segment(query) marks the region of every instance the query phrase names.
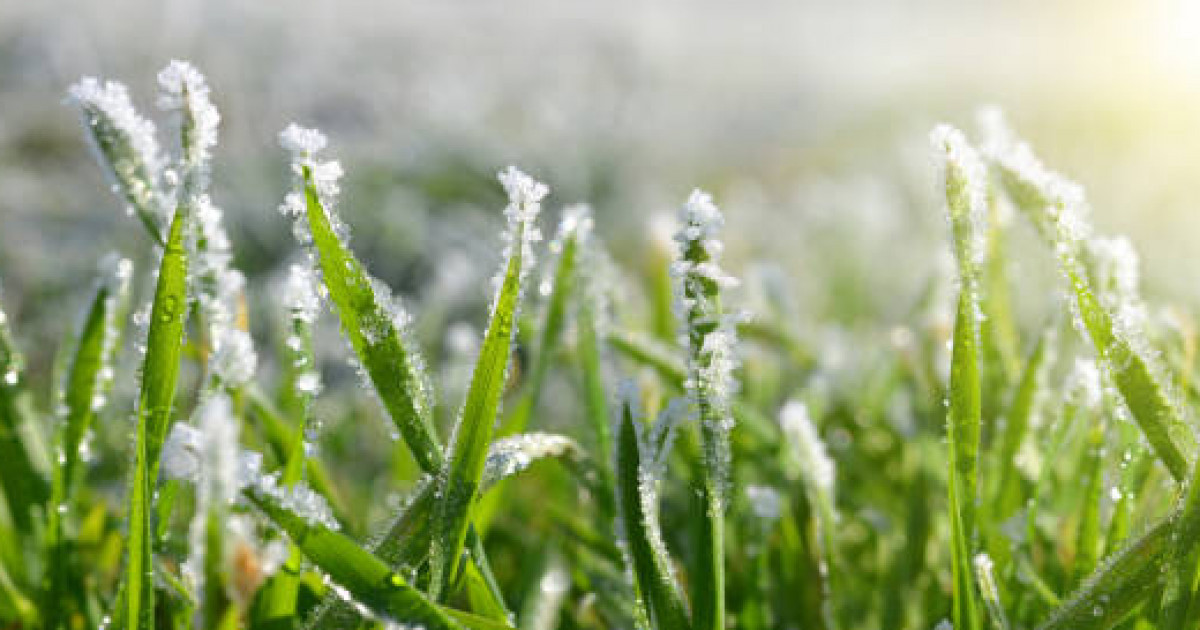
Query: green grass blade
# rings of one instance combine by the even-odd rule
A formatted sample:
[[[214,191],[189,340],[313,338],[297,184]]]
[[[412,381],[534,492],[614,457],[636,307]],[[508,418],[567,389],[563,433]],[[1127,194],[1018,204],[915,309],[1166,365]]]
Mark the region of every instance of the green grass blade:
[[[161,451],[171,419],[179,371],[184,328],[187,315],[187,256],[184,241],[190,214],[188,205],[180,205],[175,214],[163,254],[151,312],[142,373],[142,386],[138,401],[136,451],[128,516],[129,524],[126,564],[123,583],[123,600],[118,603],[129,630],[153,627],[154,594],[151,516],[154,510],[154,488],[158,473]]]
[[[1194,468],[1193,476],[1183,495],[1179,512],[1171,526],[1172,531],[1164,569],[1166,578],[1159,620],[1163,627],[1181,630],[1193,630],[1200,627],[1200,587],[1197,583],[1197,572],[1200,567],[1200,462]]]
[[[128,294],[132,265],[127,259],[112,261],[94,296],[79,334],[63,397],[66,412],[60,423],[55,446],[57,457],[53,473],[45,541],[48,557],[43,604],[47,627],[54,628],[80,604],[81,600],[70,593],[72,589],[78,594],[85,587],[80,583],[68,588],[72,576],[64,521],[72,511],[74,488],[77,481],[81,447],[94,417],[104,406],[113,375],[113,362]]]
[[[954,325],[948,396],[949,490],[952,530],[952,556],[954,564],[953,623],[956,628],[980,628],[979,595],[972,579],[972,545],[977,526],[978,484],[978,465],[982,419],[981,363],[979,351],[980,333],[980,276],[986,238],[986,172],[978,156],[958,130],[943,126],[935,129],[932,135],[935,150],[944,160],[944,184],[953,246],[959,269],[960,288]]]
[[[44,476],[38,469],[35,463],[37,445],[31,442],[30,425],[34,422],[25,380],[25,365],[23,357],[14,343],[5,314],[0,309],[0,482],[9,511],[17,531],[24,536],[32,535],[34,527],[34,513],[48,499],[49,487]]]
[[[998,520],[1007,519],[1019,509],[1023,503],[1020,474],[1015,463],[1022,444],[1029,431],[1029,425],[1039,397],[1043,392],[1046,367],[1052,354],[1053,333],[1048,330],[1039,339],[1026,362],[1015,393],[1005,416],[1005,422],[995,463],[1001,474],[993,512]]]
[[[317,164],[310,153],[300,153],[297,159],[303,191],[302,202],[291,195],[284,207],[305,218],[318,261],[322,279],[341,322],[342,328],[390,416],[421,468],[432,475],[442,468],[443,454],[433,425],[428,380],[416,348],[405,336],[401,319],[406,316],[393,313],[394,306],[386,296],[379,294],[384,285],[375,283],[339,235],[342,226],[335,224],[330,206],[333,201],[323,190],[327,185],[313,171],[331,163]]]
[[[534,222],[547,188],[511,168],[500,176],[509,192],[510,204],[506,212],[510,218],[509,250],[502,281],[495,298],[487,330],[450,448],[449,460],[442,476],[442,498],[439,506],[438,531],[434,538],[432,593],[444,594],[457,578],[461,552],[466,538],[471,511],[476,501],[488,450],[506,382],[506,376],[521,295],[522,282],[530,264],[529,243],[534,240],[537,228]]]
[[[1038,626],[1039,630],[1107,630],[1122,620],[1158,586],[1162,562],[1171,543],[1172,521],[1167,519],[1157,523],[1145,533],[1108,558],[1061,607],[1055,610],[1045,622]]]
[[[647,486],[656,482],[645,468],[644,457],[637,428],[634,424],[632,402],[627,400],[622,403],[616,451],[616,475],[617,505],[637,590],[642,598],[655,630],[686,629],[690,626],[682,598],[671,569],[671,562],[658,532],[656,500],[657,492]]]
[[[536,408],[544,382],[566,323],[568,305],[575,290],[577,270],[577,261],[581,238],[585,238],[590,226],[590,215],[585,207],[575,206],[564,210],[564,217],[559,228],[559,233],[551,244],[551,250],[558,254],[549,296],[540,328],[540,337],[524,391],[512,414],[507,418],[502,433],[525,433],[531,415]]]
[[[1086,202],[1080,187],[1045,168],[1026,145],[1016,140],[1000,120],[992,120],[989,144],[993,146],[991,158],[1006,193],[1016,206],[1026,214],[1054,249],[1073,296],[1078,323],[1107,367],[1126,405],[1157,455],[1177,481],[1185,480],[1189,472],[1187,455],[1195,448],[1195,438],[1182,421],[1160,378],[1155,372],[1149,355],[1134,342],[1134,332],[1115,324],[1113,316],[1101,301],[1097,286],[1081,258],[1089,230],[1086,218]]]
[[[725,559],[725,516],[731,460],[730,434],[735,421],[730,405],[737,385],[732,374],[738,363],[735,354],[737,317],[726,314],[721,305],[721,290],[737,284],[718,265],[722,246],[716,237],[724,219],[708,194],[696,189],[680,211],[681,227],[676,239],[681,245],[680,256],[671,267],[677,281],[678,311],[682,334],[686,339],[687,365],[686,391],[699,419],[702,453],[696,490],[700,499],[699,536],[693,580],[693,622],[698,630],[723,630],[726,624]]]
[[[357,602],[384,618],[401,623],[415,623],[431,630],[461,628],[459,624],[378,558],[360,547],[351,539],[318,523],[310,522],[298,515],[287,510],[266,494],[251,490],[246,493],[249,500],[286,533],[306,556]]]
[[[1091,573],[1097,565],[1102,551],[1101,528],[1101,501],[1105,490],[1103,468],[1105,444],[1105,423],[1098,418],[1088,431],[1080,471],[1082,478],[1082,485],[1080,517],[1075,546],[1076,550],[1074,572],[1078,579],[1082,579]]]
[[[577,342],[580,367],[582,374],[584,404],[587,418],[595,439],[595,452],[604,454],[613,452],[610,432],[611,422],[607,391],[605,387],[602,361],[600,336],[597,329],[600,305],[591,296],[580,301],[577,324]],[[615,484],[612,470],[607,457],[601,457],[597,465],[600,473],[601,495],[598,499],[604,521],[609,522],[615,516],[614,489]]]

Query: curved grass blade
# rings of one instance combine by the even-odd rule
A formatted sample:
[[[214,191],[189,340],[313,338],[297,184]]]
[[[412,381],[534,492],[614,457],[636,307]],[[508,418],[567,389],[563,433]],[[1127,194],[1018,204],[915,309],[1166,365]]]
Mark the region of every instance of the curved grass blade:
[[[627,400],[622,403],[616,450],[616,473],[617,507],[628,548],[636,589],[642,598],[655,630],[685,629],[691,627],[678,586],[670,569],[670,561],[658,530],[656,509],[652,507],[658,493],[646,485],[656,483],[644,468],[642,448],[633,417],[632,402]]]
[[[1162,627],[1183,630],[1193,630],[1200,627],[1200,587],[1197,583],[1197,573],[1200,566],[1200,462],[1194,468],[1193,476],[1184,493],[1178,515],[1171,525],[1172,533],[1165,566],[1165,584],[1159,619]]]
[[[471,512],[476,502],[490,442],[505,385],[523,280],[532,262],[530,244],[538,238],[535,220],[547,187],[511,168],[500,176],[509,193],[510,203],[506,211],[510,221],[510,239],[508,257],[492,310],[488,327],[450,448],[449,460],[441,479],[442,495],[439,507],[438,530],[434,537],[432,562],[433,574],[431,592],[441,597],[456,580],[462,548],[466,539]]]
[[[360,547],[351,539],[318,523],[310,522],[298,515],[287,510],[269,496],[251,489],[246,492],[248,499],[282,529],[310,560],[325,573],[356,602],[384,618],[401,623],[417,623],[430,630],[461,628],[459,624],[378,558]]]
[[[142,386],[138,401],[135,465],[130,495],[128,549],[122,589],[123,599],[117,602],[129,630],[153,627],[154,596],[151,515],[154,509],[154,486],[157,478],[162,448],[171,419],[179,368],[184,328],[187,315],[187,257],[184,240],[191,209],[184,203],[176,211],[162,257],[146,343],[147,349],[142,370]]]
[[[1145,533],[1108,558],[1063,605],[1056,609],[1046,621],[1039,626],[1038,630],[1106,630],[1113,627],[1158,587],[1163,559],[1171,542],[1172,520],[1168,518],[1157,523]]]
[[[77,596],[85,589],[82,583],[71,584],[74,574],[69,564],[70,552],[64,520],[73,509],[74,486],[77,482],[81,446],[95,416],[104,406],[113,375],[112,366],[128,294],[132,265],[128,259],[112,260],[94,296],[79,334],[74,356],[66,382],[64,401],[66,413],[59,426],[55,447],[58,454],[53,473],[45,541],[48,559],[43,600],[46,627],[56,628],[71,611],[80,607],[81,601]]]
[[[1081,466],[1082,485],[1080,519],[1076,540],[1076,548],[1074,573],[1078,580],[1087,577],[1095,568],[1102,552],[1100,504],[1104,490],[1103,457],[1105,446],[1105,424],[1102,419],[1097,419],[1088,431]]]
[[[1116,325],[1113,316],[1101,301],[1096,285],[1080,257],[1090,230],[1086,217],[1087,204],[1082,190],[1078,185],[1047,169],[1034,155],[1029,146],[1013,137],[998,112],[991,112],[985,122],[989,133],[989,157],[1009,198],[1024,212],[1054,250],[1072,293],[1079,326],[1092,343],[1098,356],[1104,361],[1126,405],[1157,455],[1178,482],[1188,476],[1188,455],[1195,447],[1195,439],[1184,424],[1153,367],[1151,359],[1132,339],[1130,330]]]
[[[371,552],[396,571],[411,571],[421,566],[429,556],[435,530],[434,520],[437,516],[439,489],[436,480],[427,478],[416,490],[407,505],[395,518],[379,541],[371,547]],[[563,459],[570,462],[582,457],[583,451],[575,442],[563,436],[548,434],[526,434],[502,439],[492,444],[480,485],[480,493],[484,494],[502,480],[521,472],[538,460],[549,458]],[[348,606],[331,604],[313,617],[306,627],[316,629],[328,627],[332,619],[342,619]]]

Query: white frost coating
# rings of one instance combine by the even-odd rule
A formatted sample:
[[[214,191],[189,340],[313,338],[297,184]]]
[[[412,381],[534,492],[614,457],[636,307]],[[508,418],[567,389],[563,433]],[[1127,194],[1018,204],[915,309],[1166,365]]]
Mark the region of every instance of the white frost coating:
[[[704,454],[707,467],[717,482],[715,509],[724,510],[730,456],[729,435],[734,423],[729,401],[738,389],[734,374],[738,366],[736,326],[745,315],[723,313],[720,303],[720,290],[738,285],[737,281],[720,269],[719,260],[724,248],[717,238],[724,220],[709,194],[695,189],[679,212],[680,227],[675,237],[680,249],[678,257],[670,268],[675,281],[675,309],[680,322],[680,336],[687,349],[687,377],[684,386],[705,427]]]
[[[335,531],[341,528],[325,499],[302,482],[298,482],[286,488],[280,484],[281,475],[276,472],[257,478],[253,485],[254,489],[279,504],[284,509],[298,516],[311,525],[318,525]]]
[[[801,466],[801,474],[820,492],[829,496],[832,504],[835,488],[836,468],[835,464],[828,454],[824,443],[821,439],[812,421],[806,405],[798,401],[788,401],[780,411],[780,423],[786,438],[791,444]]]
[[[130,206],[130,210],[148,216],[161,227],[167,220],[168,208],[162,197],[160,182],[165,163],[158,143],[154,123],[138,114],[133,106],[126,86],[116,81],[101,81],[94,77],[85,77],[69,88],[68,100],[80,108],[84,122],[90,132],[89,138],[101,161],[107,168]]]
[[[486,488],[507,477],[525,470],[534,462],[544,458],[573,456],[579,452],[578,445],[572,440],[564,436],[545,433],[526,433],[496,440],[489,448],[482,477],[481,488]]]
[[[298,264],[292,264],[289,269],[289,273],[282,290],[281,298],[284,305],[289,310],[292,317],[311,325],[315,322],[319,314],[322,302],[321,295],[324,289],[324,285],[320,284],[310,267]]]
[[[221,210],[214,205],[205,193],[195,199],[195,229],[189,244],[194,255],[189,271],[192,293],[198,300],[212,347],[209,365],[211,376],[217,383],[227,387],[237,387],[251,381],[257,366],[257,357],[250,334],[239,327],[238,315],[245,283],[244,275],[230,266],[232,259],[229,240],[223,226]]]
[[[105,318],[100,356],[101,364],[97,371],[90,408],[94,413],[99,411],[106,405],[108,392],[111,387],[115,372],[113,363],[120,335],[120,329],[118,318],[120,306],[127,298],[133,271],[133,263],[128,259],[110,252],[101,262],[101,281],[107,292],[105,300]]]
[[[1077,358],[1066,381],[1066,391],[1077,403],[1089,409],[1098,409],[1101,403],[1103,394],[1103,389],[1101,373],[1095,361],[1090,359]]]
[[[542,236],[536,222],[541,209],[541,201],[549,192],[549,188],[512,166],[498,173],[498,178],[506,192],[509,202],[504,211],[507,222],[507,228],[503,235],[505,243],[502,259],[507,261],[514,252],[514,247],[519,245],[521,254],[521,273],[522,280],[535,263],[533,244],[541,240]],[[504,266],[493,280],[497,296],[504,279],[505,270]]]
[[[994,573],[994,564],[988,553],[980,553],[973,557],[973,565],[979,590],[990,615],[1000,627],[1008,627],[1000,597],[998,588]]]
[[[1090,211],[1082,186],[1047,168],[1027,143],[1019,140],[1008,125],[1000,109],[992,107],[981,111],[979,115],[980,125],[984,134],[983,153],[986,158],[997,165],[1005,176],[1014,180],[1028,193],[1036,197],[1035,202],[1043,207],[1043,214],[1033,218],[1046,235],[1054,240],[1060,251],[1060,255],[1073,254],[1082,242],[1091,236],[1089,218]]]
[[[348,227],[337,217],[335,206],[340,189],[340,179],[343,173],[340,163],[334,160],[318,160],[318,153],[328,145],[325,137],[319,130],[301,127],[292,122],[280,134],[280,145],[292,154],[293,191],[286,196],[279,212],[294,220],[293,230],[298,241],[303,245],[307,245],[312,241],[306,219],[307,206],[304,190],[306,183],[304,178],[306,171],[310,176],[319,201],[335,233],[344,245],[349,243]]]
[[[970,146],[962,132],[948,125],[941,124],[932,130],[930,138],[935,151],[942,156],[943,186],[963,186],[966,194],[967,208],[964,215],[959,208],[948,205],[948,215],[956,243],[956,253],[960,258],[960,263],[975,273],[984,262],[986,256],[988,207],[987,194],[987,171],[984,163],[975,149]]]
[[[206,591],[203,586],[205,557],[208,552],[207,536],[210,517],[224,524],[228,506],[235,500],[240,489],[237,464],[239,427],[233,416],[230,400],[219,393],[200,404],[195,413],[197,428],[189,437],[193,447],[197,505],[189,532],[190,552],[184,572],[195,586],[195,592],[202,594]],[[169,468],[180,468],[180,462],[173,462]],[[176,427],[186,425],[177,422]]]
[[[311,156],[324,149],[327,145],[327,139],[319,130],[302,127],[292,122],[280,133],[280,143],[283,148],[294,154]]]
[[[212,152],[217,142],[218,128],[221,118],[219,112],[210,100],[210,89],[204,76],[190,62],[173,60],[157,76],[160,92],[157,105],[164,110],[180,112],[181,116],[182,157],[181,164],[184,175],[184,194],[200,194],[207,188]]]

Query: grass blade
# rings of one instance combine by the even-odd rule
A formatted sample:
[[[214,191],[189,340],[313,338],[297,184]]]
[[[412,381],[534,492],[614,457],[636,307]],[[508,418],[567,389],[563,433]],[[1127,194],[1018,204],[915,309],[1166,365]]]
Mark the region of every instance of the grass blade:
[[[188,260],[184,242],[190,215],[189,205],[181,204],[175,213],[160,266],[157,285],[151,310],[142,375],[142,384],[138,401],[136,451],[129,508],[129,526],[127,558],[123,584],[123,600],[118,603],[129,630],[153,627],[154,594],[151,516],[154,509],[153,494],[162,448],[171,419],[179,371],[183,336],[187,313],[187,276]]]
[[[82,602],[77,596],[84,588],[83,584],[71,584],[73,571],[69,563],[69,545],[64,521],[73,510],[74,488],[77,482],[81,446],[96,414],[103,409],[113,376],[113,362],[127,299],[133,264],[127,259],[114,259],[109,261],[79,334],[63,397],[66,413],[60,422],[55,447],[58,454],[53,472],[45,542],[48,556],[46,584],[43,602],[47,627],[56,628],[62,620],[81,607]]]
[[[444,594],[457,578],[460,555],[466,538],[471,511],[476,501],[491,437],[497,418],[501,396],[504,391],[523,279],[532,263],[531,243],[538,238],[535,222],[546,187],[511,167],[499,176],[509,195],[510,204],[505,211],[509,218],[508,258],[492,309],[489,324],[450,449],[449,460],[442,478],[442,497],[439,509],[439,530],[434,539],[432,593]]]
[[[738,283],[717,266],[722,246],[715,238],[724,220],[709,195],[698,190],[693,192],[680,212],[681,228],[676,237],[681,246],[680,258],[671,266],[677,282],[677,307],[687,351],[687,377],[685,389],[699,417],[702,457],[697,490],[702,504],[696,568],[693,584],[693,621],[697,630],[723,630],[725,623],[724,517],[727,504],[727,489],[731,455],[729,440],[734,421],[730,405],[736,386],[733,376],[737,363],[735,355],[737,317],[724,314],[721,304],[721,291]]]
[[[980,628],[979,595],[975,588],[971,563],[973,538],[977,527],[978,481],[978,465],[982,408],[980,344],[980,272],[985,255],[987,206],[986,172],[978,156],[958,130],[940,125],[931,136],[935,151],[944,157],[944,184],[953,246],[959,269],[960,288],[954,325],[948,396],[949,480],[954,582],[952,622],[956,628]]]
[[[1169,546],[1172,528],[1170,518],[1157,523],[1145,533],[1108,558],[1084,583],[1079,589],[1040,626],[1038,630],[1106,630],[1114,626],[1145,599],[1159,585],[1160,566]]]
[[[35,512],[47,500],[49,489],[45,477],[35,464],[38,445],[33,443],[32,425],[34,421],[25,381],[25,362],[12,337],[6,315],[0,309],[0,481],[9,512],[18,533],[25,537],[33,534]]]
[[[627,544],[636,588],[644,603],[655,630],[687,629],[690,625],[680,592],[671,569],[671,562],[658,529],[656,480],[645,464],[647,458],[634,418],[633,401],[628,398],[622,403],[616,450],[616,475],[617,505],[624,538]]]
[[[414,344],[405,337],[406,314],[399,310],[383,292],[387,288],[372,279],[345,243],[345,230],[331,210],[341,170],[336,162],[316,162],[314,154],[325,146],[325,139],[318,132],[291,126],[281,134],[282,144],[293,151],[294,165],[302,191],[288,195],[282,211],[306,226],[322,280],[342,324],[342,328],[390,416],[423,471],[435,475],[442,467],[443,455],[432,421],[431,393],[423,363]]]
[[[459,624],[378,558],[360,547],[348,537],[287,510],[267,494],[252,489],[247,492],[248,499],[286,533],[305,555],[334,581],[347,595],[373,612],[391,621],[402,623],[417,623],[430,630],[461,628]]]
[[[999,179],[1009,197],[1030,219],[1054,249],[1073,296],[1078,327],[1084,332],[1107,367],[1128,408],[1157,455],[1177,481],[1185,480],[1189,472],[1187,454],[1194,450],[1194,437],[1182,421],[1136,332],[1129,326],[1118,326],[1106,305],[1081,257],[1088,242],[1090,230],[1086,217],[1087,205],[1080,187],[1046,168],[1033,154],[1028,145],[1017,141],[996,114],[986,121],[989,131],[990,159],[999,173]]]

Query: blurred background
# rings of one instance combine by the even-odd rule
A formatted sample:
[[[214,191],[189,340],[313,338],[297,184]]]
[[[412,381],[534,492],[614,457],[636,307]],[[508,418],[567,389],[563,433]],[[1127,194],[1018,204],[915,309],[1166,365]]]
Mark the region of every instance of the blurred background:
[[[1177,0],[819,2],[815,1],[570,3],[548,0],[445,3],[293,0],[285,3],[159,0],[0,2],[0,275],[7,310],[43,365],[64,332],[61,311],[78,312],[98,258],[113,248],[147,263],[151,258],[140,226],[125,217],[84,142],[76,112],[62,102],[67,87],[85,73],[124,81],[152,118],[155,73],[171,58],[189,59],[208,75],[223,120],[213,193],[226,215],[238,262],[258,288],[275,282],[296,251],[288,226],[276,210],[289,181],[276,133],[290,120],[322,128],[347,172],[341,211],[353,230],[353,245],[372,270],[416,305],[437,297],[474,326],[494,264],[502,195],[493,174],[512,162],[550,184],[548,232],[561,205],[588,200],[619,266],[635,269],[672,228],[667,218],[694,186],[710,189],[728,216],[729,268],[739,275],[765,274],[789,285],[811,327],[886,329],[904,321],[932,278],[947,278],[945,230],[926,133],[939,120],[971,130],[977,106],[998,103],[1050,164],[1087,186],[1100,232],[1128,234],[1142,254],[1147,291],[1156,299],[1192,305],[1198,296],[1197,181],[1200,153],[1200,3]],[[1030,237],[1014,271],[1035,286],[1054,288],[1044,250]],[[1016,297],[1029,320],[1040,307]]]

